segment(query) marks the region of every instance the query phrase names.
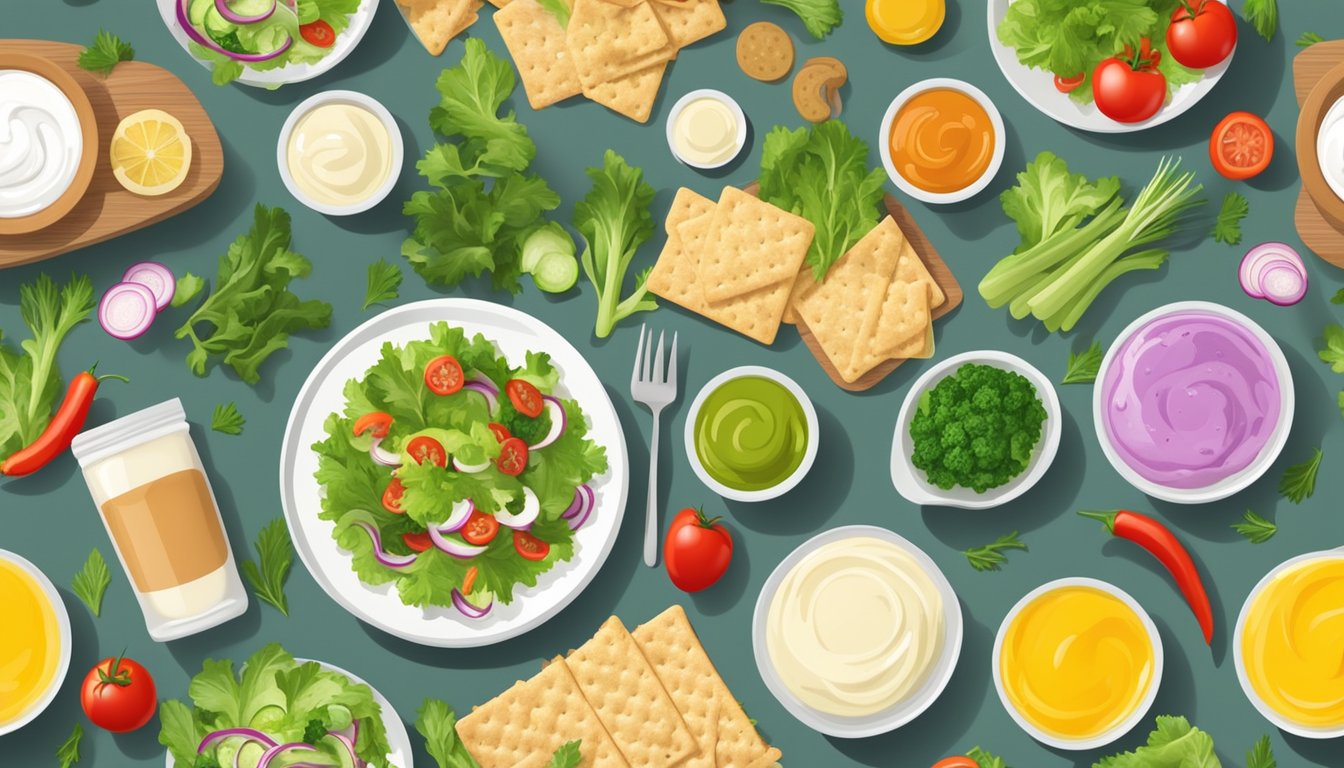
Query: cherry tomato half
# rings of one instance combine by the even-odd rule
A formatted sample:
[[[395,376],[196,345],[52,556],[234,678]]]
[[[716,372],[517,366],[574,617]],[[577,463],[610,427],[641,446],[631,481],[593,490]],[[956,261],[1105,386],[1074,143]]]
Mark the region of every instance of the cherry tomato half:
[[[500,527],[498,521],[491,515],[475,510],[471,514],[460,532],[463,538],[467,543],[478,546],[490,543],[498,533]]]
[[[513,535],[513,545],[518,554],[528,561],[543,561],[548,555],[550,550],[550,544],[535,537],[526,531],[514,530]]]
[[[1210,156],[1215,170],[1226,178],[1237,180],[1244,180],[1255,176],[1267,169],[1272,160],[1274,152],[1274,136],[1268,124],[1259,116],[1246,112],[1232,112],[1215,127],[1210,140]]]
[[[393,514],[404,514],[404,509],[402,506],[402,500],[405,490],[404,486],[398,478],[394,476],[383,493],[381,501],[383,508]]]
[[[356,437],[371,431],[372,438],[379,439],[386,437],[393,422],[393,418],[390,414],[375,411],[359,417],[353,424],[353,432]]]
[[[536,387],[527,381],[514,379],[507,383],[505,389],[511,403],[518,412],[530,418],[536,418],[541,414],[544,408],[544,401],[542,395]]]
[[[336,40],[336,35],[331,25],[325,21],[320,19],[310,23],[300,25],[299,30],[304,40],[311,45],[321,48],[330,48]]]
[[[1054,85],[1057,90],[1062,93],[1070,93],[1078,88],[1085,81],[1086,77],[1084,72],[1072,77],[1064,77],[1057,75],[1054,78]]]
[[[415,533],[402,533],[402,539],[407,547],[416,552],[425,552],[433,546],[432,540],[427,532],[417,532]]]
[[[529,456],[528,444],[520,438],[512,437],[502,442],[500,455],[496,462],[500,471],[507,475],[514,476],[520,475],[526,468]]]
[[[964,756],[947,757],[934,764],[933,768],[980,768],[978,763],[972,758]]]
[[[108,731],[119,733],[135,730],[145,725],[153,716],[157,708],[156,688],[153,679],[144,667],[132,659],[121,657],[104,659],[88,672],[81,687],[81,705],[85,713],[94,724]]]
[[[447,455],[441,443],[433,438],[426,436],[419,436],[410,441],[407,451],[417,464],[422,464],[428,460],[440,467],[447,467]]]
[[[426,367],[424,373],[424,381],[432,392],[442,396],[454,394],[461,390],[465,382],[465,376],[461,365],[457,359],[451,355],[443,355],[432,360]]]
[[[502,443],[512,437],[510,430],[505,426],[497,422],[489,422],[487,426],[495,437],[497,441]]]
[[[465,574],[461,590],[462,595],[470,595],[478,576],[478,568],[472,565]]]

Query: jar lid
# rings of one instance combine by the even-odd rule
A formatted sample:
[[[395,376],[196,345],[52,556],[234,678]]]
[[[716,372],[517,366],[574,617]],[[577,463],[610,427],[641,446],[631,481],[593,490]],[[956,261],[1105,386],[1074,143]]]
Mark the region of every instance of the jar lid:
[[[70,449],[82,468],[87,467],[124,450],[186,427],[185,411],[179,397],[132,413],[108,423],[80,433],[72,441]]]

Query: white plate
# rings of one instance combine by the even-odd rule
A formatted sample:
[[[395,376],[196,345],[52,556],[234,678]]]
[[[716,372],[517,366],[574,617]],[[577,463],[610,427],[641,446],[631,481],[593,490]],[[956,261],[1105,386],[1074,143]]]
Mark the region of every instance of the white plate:
[[[1270,334],[1248,317],[1223,305],[1201,301],[1187,301],[1165,305],[1141,316],[1123,330],[1109,348],[1098,371],[1093,397],[1093,411],[1095,432],[1104,454],[1115,470],[1132,486],[1151,497],[1178,504],[1203,504],[1221,500],[1240,492],[1258,480],[1276,461],[1288,439],[1295,413],[1295,391],[1291,371],[1282,350]],[[1280,407],[1279,420],[1259,456],[1241,471],[1209,486],[1190,489],[1164,486],[1145,479],[1119,456],[1112,445],[1106,424],[1103,399],[1106,378],[1116,355],[1124,344],[1143,327],[1160,318],[1173,314],[1197,312],[1215,315],[1231,321],[1250,333],[1265,347],[1280,384]]]
[[[764,583],[755,607],[752,626],[753,651],[758,671],[769,690],[788,712],[809,728],[824,734],[841,738],[866,738],[890,732],[907,724],[925,711],[941,694],[950,680],[959,659],[963,638],[963,618],[960,603],[954,590],[938,566],[923,550],[894,532],[875,526],[855,525],[835,528],[809,539],[783,559]],[[818,711],[801,702],[780,679],[770,659],[766,641],[766,626],[769,609],[784,578],[808,555],[825,545],[848,539],[865,537],[876,538],[895,545],[917,561],[937,586],[944,605],[944,642],[941,656],[921,687],[905,700],[882,712],[864,717],[848,718]]]
[[[1207,95],[1217,84],[1229,67],[1235,54],[1235,50],[1221,63],[1204,71],[1204,77],[1198,82],[1185,85],[1172,92],[1167,102],[1155,116],[1143,122],[1130,124],[1115,122],[1100,112],[1094,104],[1081,104],[1055,89],[1052,74],[1046,70],[1030,68],[1020,63],[1014,49],[1001,43],[996,30],[1006,14],[1010,0],[988,0],[988,28],[991,50],[1006,79],[1023,98],[1040,112],[1067,126],[1094,133],[1127,133],[1140,131],[1169,122],[1190,109]]]
[[[72,634],[68,612],[60,595],[51,581],[35,564],[11,551],[0,549],[0,559],[12,563],[33,578],[50,604],[55,615],[60,645],[56,672],[44,693],[24,715],[6,724],[0,724],[0,736],[18,730],[40,715],[54,700],[68,672],[71,654]]]
[[[1005,352],[986,350],[966,353],[949,358],[924,373],[910,388],[899,414],[893,441],[891,464],[892,479],[898,493],[912,503],[923,506],[934,505],[966,509],[987,509],[1005,504],[1027,492],[1044,476],[1056,457],[1062,432],[1062,412],[1056,391],[1050,379],[1025,360]],[[1036,388],[1046,413],[1041,438],[1026,469],[1010,482],[982,493],[960,487],[944,490],[928,482],[925,473],[912,464],[913,442],[910,429],[921,395],[965,364],[982,364],[1017,373],[1028,379]]]
[[[1288,733],[1307,739],[1335,739],[1344,737],[1344,727],[1329,729],[1314,728],[1298,724],[1285,718],[1263,701],[1250,682],[1245,667],[1242,648],[1243,635],[1249,611],[1253,603],[1272,580],[1286,570],[1313,560],[1324,559],[1338,559],[1344,556],[1344,548],[1333,550],[1309,553],[1289,559],[1273,569],[1257,583],[1248,596],[1240,612],[1233,635],[1233,650],[1236,673],[1244,693],[1259,713],[1276,727]]]
[[[523,312],[489,302],[469,299],[435,299],[401,306],[383,313],[361,325],[336,344],[319,363],[298,394],[286,428],[280,464],[281,501],[294,543],[304,565],[329,596],[356,617],[397,637],[422,645],[459,648],[491,645],[532,630],[558,614],[592,581],[614,544],[626,506],[629,479],[626,446],[619,420],[603,385],[579,352],[553,329]],[[383,342],[401,343],[428,338],[430,325],[441,320],[462,328],[470,335],[478,332],[490,339],[513,364],[522,361],[527,351],[547,351],[560,373],[560,391],[579,402],[590,423],[589,437],[606,449],[609,471],[591,483],[598,502],[587,524],[576,533],[574,558],[542,574],[536,587],[518,587],[511,605],[496,604],[486,619],[470,620],[451,607],[419,608],[402,603],[394,582],[374,587],[361,582],[351,568],[351,555],[332,539],[333,523],[319,518],[322,489],[314,477],[319,461],[311,446],[325,438],[324,419],[344,407],[343,386],[349,379],[360,378],[378,359]]]
[[[343,675],[353,683],[367,685],[372,692],[374,700],[381,708],[383,722],[391,750],[388,759],[390,763],[398,768],[413,768],[413,755],[408,733],[405,726],[393,706],[378,690],[361,678],[341,668],[324,662],[316,662],[325,670]],[[165,755],[165,768],[175,768],[175,760],[170,752]],[[296,658],[295,661],[301,664],[312,660]]]
[[[258,71],[244,65],[243,72],[236,82],[256,87],[273,88],[287,84],[305,81],[322,75],[343,61],[361,41],[371,25],[379,0],[361,0],[360,6],[350,17],[348,26],[338,36],[329,54],[315,63],[291,64],[275,69]],[[178,23],[176,15],[176,5],[180,0],[157,0],[159,12],[170,33],[190,55],[191,40]],[[212,62],[197,60],[207,68],[212,67]]]

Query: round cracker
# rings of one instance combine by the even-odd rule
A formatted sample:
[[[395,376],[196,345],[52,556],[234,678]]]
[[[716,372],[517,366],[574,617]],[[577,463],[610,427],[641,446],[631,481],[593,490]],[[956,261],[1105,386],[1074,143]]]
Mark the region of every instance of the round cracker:
[[[737,43],[737,60],[743,72],[754,79],[767,82],[777,81],[787,76],[793,68],[795,51],[792,39],[783,28],[770,22],[756,22],[746,27],[739,36]]]

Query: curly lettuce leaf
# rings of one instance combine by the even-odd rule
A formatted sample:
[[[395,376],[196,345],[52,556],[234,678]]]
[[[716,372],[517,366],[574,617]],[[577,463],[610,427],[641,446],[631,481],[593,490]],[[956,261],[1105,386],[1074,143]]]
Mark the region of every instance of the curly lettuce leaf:
[[[1000,197],[1003,210],[1016,223],[1021,239],[1017,252],[1025,251],[1058,232],[1076,227],[1082,220],[1097,213],[1119,193],[1121,184],[1118,177],[1105,177],[1092,181],[1082,174],[1071,174],[1067,163],[1052,152],[1043,151],[1017,175],[1018,184],[1004,191]]]
[[[1210,735],[1193,726],[1183,717],[1159,716],[1156,720],[1155,730],[1149,734],[1147,744],[1136,750],[1107,757],[1094,764],[1094,768],[1221,768],[1221,763],[1214,750],[1214,742]]]

